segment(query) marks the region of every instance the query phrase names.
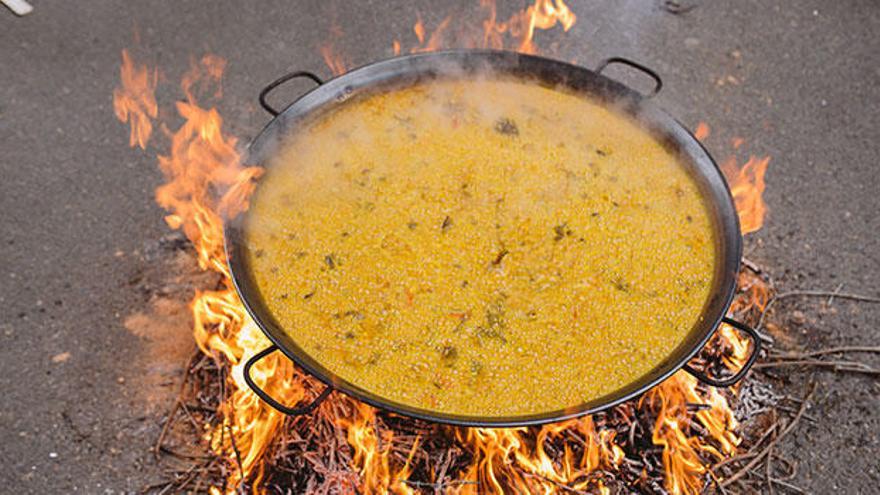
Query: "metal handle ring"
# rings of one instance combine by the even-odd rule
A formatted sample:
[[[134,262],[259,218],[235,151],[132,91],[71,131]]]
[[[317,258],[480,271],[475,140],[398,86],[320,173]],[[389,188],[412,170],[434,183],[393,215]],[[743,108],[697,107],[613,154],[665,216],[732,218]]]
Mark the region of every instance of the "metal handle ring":
[[[328,397],[333,390],[330,386],[326,386],[325,388],[313,401],[306,405],[297,407],[289,407],[280,403],[270,396],[255,383],[250,374],[250,370],[255,363],[278,349],[277,345],[274,344],[251,357],[246,363],[243,372],[244,378],[247,384],[258,397],[275,409],[289,416],[297,416],[311,413],[315,409]]]
[[[754,329],[743,323],[724,316],[722,322],[731,326],[747,335],[752,342],[753,346],[752,352],[740,370],[731,377],[718,379],[710,377],[702,371],[695,369],[688,364],[683,365],[683,369],[700,381],[708,385],[716,387],[729,387],[740,381],[748,372],[758,357],[760,350],[760,336]]]
[[[280,112],[270,105],[266,100],[266,95],[277,87],[286,82],[292,79],[304,77],[310,79],[319,85],[323,84],[323,80],[313,73],[306,71],[295,71],[280,77],[262,89],[259,95],[259,102],[264,109],[273,116],[277,116]]]
[[[606,67],[615,63],[628,66],[636,69],[646,74],[654,80],[655,85],[652,91],[644,96],[646,98],[650,98],[659,93],[663,86],[662,80],[658,73],[651,69],[641,64],[625,58],[619,57],[612,57],[603,60],[595,70],[596,74],[601,74]]]

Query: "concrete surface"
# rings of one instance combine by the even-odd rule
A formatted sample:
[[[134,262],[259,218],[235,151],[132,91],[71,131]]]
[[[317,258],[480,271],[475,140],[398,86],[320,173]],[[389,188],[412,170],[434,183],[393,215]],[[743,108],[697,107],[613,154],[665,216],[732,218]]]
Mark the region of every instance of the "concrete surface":
[[[389,55],[393,37],[413,41],[410,27],[420,11],[430,29],[447,13],[474,2],[368,2],[194,1],[130,2],[35,1],[35,13],[21,19],[0,8],[0,252],[0,452],[2,491],[9,493],[115,493],[139,489],[157,474],[148,451],[177,369],[152,359],[156,339],[125,327],[132,316],[152,311],[136,280],[157,276],[157,239],[168,233],[151,195],[161,178],[151,154],[127,148],[127,129],[112,116],[111,92],[117,82],[121,48],[131,46],[134,27],[140,31],[139,55],[157,62],[166,76],[159,102],[169,111],[177,81],[192,57],[210,51],[229,59],[222,110],[228,129],[246,142],[267,120],[254,98],[261,86],[292,67],[328,74],[316,50],[335,22],[346,33],[335,42],[357,65]],[[768,267],[780,289],[832,289],[843,283],[846,291],[877,295],[880,288],[880,177],[875,166],[880,154],[880,66],[880,4],[871,0],[817,1],[693,1],[696,8],[680,16],[662,11],[657,0],[618,2],[569,2],[580,19],[570,34],[540,33],[538,43],[561,58],[591,66],[607,55],[623,55],[649,64],[665,77],[660,103],[690,127],[705,119],[715,131],[709,146],[719,158],[728,153],[730,137],[743,136],[750,152],[774,156],[767,177],[770,212],[766,227],[747,241],[748,256]],[[876,493],[880,475],[880,386],[867,377],[819,374],[818,406],[811,411],[817,422],[803,424],[782,449],[799,463],[798,475],[792,482],[814,493]],[[808,315],[806,325],[792,328],[793,345],[880,344],[879,307],[837,301],[830,310],[816,301],[790,301]],[[185,322],[185,311],[174,307],[164,316]],[[178,338],[188,342],[185,323]],[[794,384],[807,379],[799,372]]]

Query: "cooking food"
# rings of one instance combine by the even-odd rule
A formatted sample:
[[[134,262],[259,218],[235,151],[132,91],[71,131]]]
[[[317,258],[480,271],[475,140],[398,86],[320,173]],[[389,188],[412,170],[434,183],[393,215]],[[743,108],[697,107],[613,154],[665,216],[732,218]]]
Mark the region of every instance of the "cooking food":
[[[391,402],[449,414],[494,417],[521,416],[574,407],[606,396],[640,379],[665,362],[698,323],[713,284],[716,256],[712,219],[697,185],[679,159],[630,118],[583,96],[521,80],[488,77],[478,80],[451,77],[358,97],[313,117],[282,143],[252,201],[245,230],[246,254],[264,303],[281,326],[306,353],[338,377]]]

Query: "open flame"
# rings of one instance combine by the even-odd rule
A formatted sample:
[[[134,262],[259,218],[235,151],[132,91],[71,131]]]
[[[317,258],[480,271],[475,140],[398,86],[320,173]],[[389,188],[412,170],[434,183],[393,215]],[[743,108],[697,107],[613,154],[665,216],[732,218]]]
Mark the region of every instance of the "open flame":
[[[742,166],[738,165],[735,152],[741,148],[744,143],[742,138],[736,137],[731,140],[732,154],[722,161],[720,167],[728,182],[740,220],[740,227],[743,234],[754,232],[762,228],[767,209],[762,196],[766,186],[764,178],[770,160],[770,156],[758,157],[752,155]],[[710,128],[706,122],[699,122],[694,132],[694,136],[701,141],[705,141],[710,134]]]
[[[222,423],[206,427],[205,439],[213,452],[227,461],[227,480],[223,487],[211,487],[211,493],[235,493],[243,481],[260,492],[265,456],[284,424],[285,417],[261,401],[243,382],[243,362],[270,344],[246,312],[233,287],[223,248],[223,220],[248,208],[247,200],[263,170],[242,165],[235,138],[224,132],[222,119],[216,108],[203,106],[196,94],[223,95],[220,83],[226,61],[210,54],[193,63],[180,84],[185,98],[174,105],[183,122],[175,131],[162,126],[169,150],[157,159],[167,182],[156,190],[156,201],[170,213],[165,217],[170,228],[182,230],[195,248],[201,268],[218,273],[221,283],[215,290],[198,291],[191,302],[195,338],[200,349],[230,371],[225,377],[225,400],[221,405]],[[473,455],[472,463],[455,476],[459,483],[445,487],[449,493],[562,493],[584,491],[609,492],[602,472],[614,472],[629,460],[615,430],[605,428],[590,416],[535,428],[496,429],[450,428],[444,430]],[[621,405],[611,413],[631,419],[636,407],[656,418],[650,440],[661,449],[666,491],[676,494],[698,493],[704,488],[708,461],[733,455],[740,440],[736,433],[737,423],[725,393],[699,386],[692,376],[681,371],[651,391],[638,402]],[[357,486],[343,492],[380,493],[418,493],[409,482],[417,439],[403,465],[391,461],[394,431],[378,427],[374,408],[337,393],[315,413],[329,417],[343,431],[352,451],[353,468],[359,475]],[[412,29],[418,42],[409,49],[414,52],[450,47],[512,48],[527,53],[535,53],[534,31],[560,26],[567,31],[577,18],[561,0],[540,0],[502,22],[498,20],[494,0],[480,0],[485,16],[476,35],[459,39],[446,36],[455,25],[450,16],[429,34],[420,18]],[[135,63],[128,51],[122,50],[121,85],[112,93],[117,117],[131,126],[130,146],[147,147],[158,111],[154,94],[159,72]],[[761,198],[768,158],[752,158],[741,168],[733,157],[724,162],[745,234],[760,228],[766,209]],[[256,382],[281,402],[293,404],[313,394],[312,379],[299,374],[288,360],[276,353],[258,362],[251,372]],[[759,278],[744,273],[739,281],[745,296],[738,299],[731,311],[747,311],[767,304],[767,288]],[[733,369],[743,363],[749,343],[729,328],[722,328],[717,345],[731,351],[723,354],[725,363]],[[350,64],[327,43],[320,50],[334,74],[344,72]],[[708,136],[709,127],[702,123],[695,132],[701,140]],[[394,41],[393,52],[400,53],[402,42]],[[562,453],[550,453],[562,443]]]
[[[484,17],[480,24],[464,21],[457,21],[453,15],[445,17],[430,33],[420,15],[415,23],[412,30],[416,42],[407,50],[411,53],[430,52],[444,49],[459,48],[508,49],[533,55],[538,52],[534,39],[536,31],[552,29],[558,25],[567,33],[576,23],[577,17],[562,0],[535,0],[533,4],[522,10],[515,12],[505,20],[499,20],[495,0],[480,0],[479,7]],[[319,47],[323,59],[334,75],[339,75],[351,68],[351,62],[329,41]],[[407,42],[395,39],[392,43],[392,53],[398,56]],[[344,33],[339,26],[335,25],[331,28],[330,39],[339,39]]]
[[[744,234],[755,232],[761,228],[767,209],[762,197],[765,187],[764,177],[770,157],[759,158],[752,155],[742,167],[737,166],[734,158],[722,164],[722,169],[725,173],[731,186],[731,190],[740,219],[741,229]]]
[[[115,113],[118,119],[123,122],[130,121],[130,146],[138,146],[144,149],[152,133],[152,120],[158,116],[158,108],[154,93],[158,82],[158,71],[149,69],[144,65],[135,65],[128,51],[123,49],[120,71],[121,85],[113,91],[113,104]]]

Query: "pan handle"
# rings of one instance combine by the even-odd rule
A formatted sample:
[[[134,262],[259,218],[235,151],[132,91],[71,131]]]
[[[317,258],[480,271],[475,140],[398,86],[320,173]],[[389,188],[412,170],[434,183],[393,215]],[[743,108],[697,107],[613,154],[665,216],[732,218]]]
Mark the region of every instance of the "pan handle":
[[[724,316],[721,321],[748,335],[753,345],[752,351],[745,363],[739,371],[731,377],[718,379],[709,376],[703,372],[693,368],[688,364],[683,365],[683,369],[700,381],[708,385],[716,387],[729,387],[740,381],[748,372],[756,360],[760,351],[760,336],[754,329],[743,323]]]
[[[618,64],[625,65],[638,70],[646,74],[654,80],[655,85],[652,91],[644,96],[646,98],[650,98],[659,93],[663,86],[662,78],[653,70],[641,64],[625,58],[619,57],[612,57],[603,60],[595,70],[596,74],[601,74],[606,67],[613,64]]]
[[[250,374],[250,370],[255,363],[278,349],[277,345],[274,344],[251,357],[246,363],[243,371],[244,379],[253,392],[273,408],[289,416],[297,416],[311,413],[315,409],[326,399],[333,390],[330,386],[326,386],[325,388],[313,401],[306,405],[297,407],[289,407],[280,403],[270,396],[255,383]]]
[[[262,89],[259,95],[259,102],[264,109],[273,116],[277,116],[280,112],[270,105],[266,100],[266,96],[277,87],[290,80],[303,77],[310,79],[319,85],[323,84],[323,80],[312,72],[304,71],[295,71],[280,77]]]

